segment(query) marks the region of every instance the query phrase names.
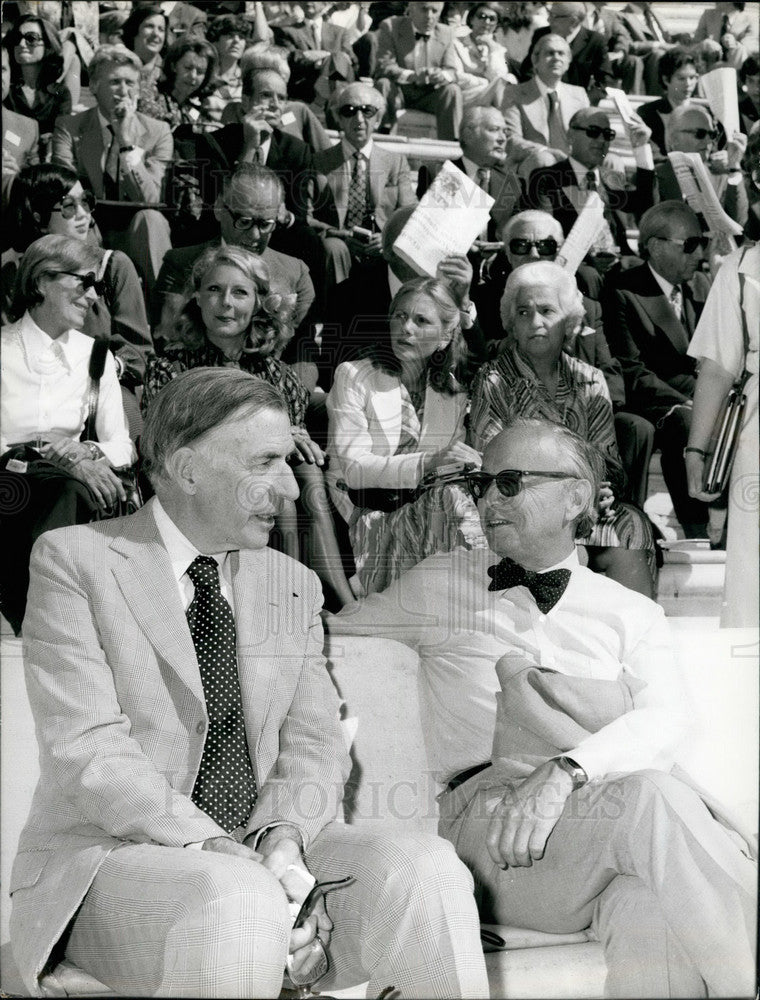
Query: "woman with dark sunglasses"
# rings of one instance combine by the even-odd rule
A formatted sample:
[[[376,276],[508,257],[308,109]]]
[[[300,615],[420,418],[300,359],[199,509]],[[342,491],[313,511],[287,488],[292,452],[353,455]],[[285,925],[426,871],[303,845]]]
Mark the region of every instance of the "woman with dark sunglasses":
[[[564,425],[597,447],[605,459],[608,480],[599,494],[599,518],[590,535],[578,541],[585,546],[590,567],[651,598],[655,595],[656,576],[653,532],[648,518],[636,507],[618,501],[624,489],[624,473],[616,441],[611,400],[602,371],[574,357],[570,353],[585,311],[574,277],[556,263],[539,261],[521,266],[509,275],[501,304],[501,318],[506,337],[499,357],[481,368],[473,384],[469,442],[480,451],[515,416],[545,418]],[[504,488],[536,488],[532,476]]]
[[[132,390],[142,382],[146,360],[152,344],[141,284],[132,260],[120,250],[106,251],[97,246],[97,231],[94,227],[93,212],[96,202],[91,192],[84,189],[76,173],[68,168],[54,164],[41,164],[23,168],[14,181],[6,224],[12,235],[12,248],[3,254],[1,278],[3,313],[7,313],[19,260],[30,244],[45,234],[63,235],[92,245],[101,258],[96,271],[102,289],[85,318],[82,331],[90,337],[108,339],[116,357],[117,369],[122,386]],[[134,407],[132,399],[124,402]]]
[[[467,24],[470,30],[465,34],[454,39],[454,47],[462,63],[463,69],[459,78],[465,106],[475,105],[502,108],[507,85],[517,83],[517,77],[510,73],[507,66],[508,54],[507,49],[495,39],[495,32],[499,22],[500,4],[493,2],[473,3],[467,14]]]
[[[21,259],[9,314],[10,324],[2,328],[2,374],[0,464],[4,470],[6,497],[16,498],[17,504],[5,502],[0,523],[0,540],[3,552],[0,571],[0,607],[17,634],[20,630],[25,610],[29,555],[33,542],[46,530],[110,515],[118,501],[126,501],[125,489],[114,470],[129,465],[134,459],[113,357],[106,351],[104,370],[99,382],[94,439],[82,441],[91,391],[90,362],[95,342],[81,332],[86,317],[97,295],[97,273],[103,252],[96,246],[61,235],[47,235],[32,243]]]
[[[62,43],[55,27],[46,20],[32,15],[23,15],[3,38],[2,44],[9,54],[11,75],[10,90],[3,103],[9,109],[38,122],[43,155],[57,117],[71,112],[72,106],[71,93],[63,81],[64,63]]]

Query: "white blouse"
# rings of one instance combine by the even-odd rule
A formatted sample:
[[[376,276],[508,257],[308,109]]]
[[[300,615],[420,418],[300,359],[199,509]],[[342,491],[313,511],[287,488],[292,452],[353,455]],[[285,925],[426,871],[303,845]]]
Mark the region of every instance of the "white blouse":
[[[40,438],[44,441],[66,438],[79,441],[86,419],[89,382],[88,369],[93,339],[76,330],[68,330],[56,340],[52,339],[26,314],[18,321],[1,329],[1,346],[0,453],[4,453],[11,445]],[[133,450],[124,413],[114,360],[109,351],[101,380],[96,423],[99,446],[114,468],[133,462]]]

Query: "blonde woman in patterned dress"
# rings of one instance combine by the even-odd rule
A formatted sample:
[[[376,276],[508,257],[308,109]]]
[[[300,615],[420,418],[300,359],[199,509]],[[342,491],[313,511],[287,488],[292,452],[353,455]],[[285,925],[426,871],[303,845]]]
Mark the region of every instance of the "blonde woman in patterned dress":
[[[328,452],[330,459],[328,479],[335,504],[346,518],[362,593],[382,591],[401,573],[437,551],[447,551],[459,545],[470,548],[486,546],[474,504],[460,487],[439,484],[415,497],[414,491],[425,477],[441,473],[452,467],[480,467],[480,454],[464,443],[467,395],[459,377],[465,350],[459,326],[459,309],[445,285],[432,278],[418,278],[403,284],[390,305],[388,342],[380,336],[364,359],[339,364],[327,403],[329,418]]]
[[[617,501],[624,487],[624,473],[615,438],[612,404],[602,371],[565,353],[579,328],[585,310],[574,277],[554,262],[538,262],[523,265],[509,275],[501,303],[501,321],[507,336],[498,358],[482,367],[473,382],[470,427],[470,443],[480,450],[515,416],[542,417],[563,425],[598,447],[606,463],[607,478],[599,497],[599,519],[590,535],[581,540],[587,551],[589,567],[652,599],[657,589],[652,526],[645,514],[636,507]]]

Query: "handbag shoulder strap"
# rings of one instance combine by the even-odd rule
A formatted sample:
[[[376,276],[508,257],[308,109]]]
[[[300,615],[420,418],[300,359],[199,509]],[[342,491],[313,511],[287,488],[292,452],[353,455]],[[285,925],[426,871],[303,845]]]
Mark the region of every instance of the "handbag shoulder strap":
[[[89,362],[89,385],[87,397],[87,414],[80,440],[85,441],[97,441],[96,423],[100,385],[100,381],[104,372],[109,345],[107,340],[101,339],[94,340]]]
[[[747,358],[749,351],[749,335],[747,315],[745,300],[746,280],[746,276],[740,269],[746,255],[749,246],[744,246],[738,265],[739,295],[740,312],[742,324],[742,331],[744,351],[744,365],[742,373],[737,381],[741,389],[749,378],[749,373],[747,369]]]

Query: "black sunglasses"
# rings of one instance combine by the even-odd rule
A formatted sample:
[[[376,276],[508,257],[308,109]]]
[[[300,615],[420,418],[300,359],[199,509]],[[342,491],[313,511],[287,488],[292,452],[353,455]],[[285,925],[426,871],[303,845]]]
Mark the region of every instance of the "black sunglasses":
[[[574,125],[569,126],[575,130],[585,132],[590,139],[596,139],[602,136],[606,142],[612,141],[616,135],[616,130],[609,128],[605,128],[595,125],[584,126]]]
[[[527,255],[534,246],[541,257],[551,257],[555,256],[559,248],[557,241],[553,238],[549,238],[538,240],[531,240],[519,238],[510,239],[508,246],[511,253],[517,256]]]
[[[348,118],[353,117],[361,111],[365,119],[370,119],[374,117],[379,113],[376,107],[368,105],[359,105],[347,104],[341,106],[338,110],[339,116]]]
[[[523,477],[530,476],[559,480],[579,478],[575,475],[558,472],[504,469],[494,474],[479,471],[466,474],[462,477],[474,500],[479,500],[483,498],[493,483],[495,483],[500,494],[505,498],[516,497],[523,487]]]
[[[64,274],[77,278],[81,286],[82,292],[85,292],[91,288],[93,288],[98,296],[102,296],[104,292],[105,283],[96,276],[95,272],[89,272],[82,274],[72,271],[55,271],[54,275]]]
[[[68,220],[75,217],[80,206],[81,205],[87,212],[91,214],[96,206],[97,201],[93,193],[85,191],[80,198],[66,196],[58,206],[54,206],[51,212],[60,213],[63,218]]]
[[[44,39],[42,35],[37,33],[29,32],[27,33],[19,33],[16,45],[20,45],[22,42],[31,47],[35,47],[44,43]]]
[[[682,132],[693,135],[698,140],[702,140],[708,136],[712,141],[716,139],[718,134],[716,129],[700,128],[694,129],[681,129]]]
[[[236,212],[224,203],[223,206],[233,220],[233,227],[239,231],[248,231],[256,226],[260,233],[265,234],[273,231],[277,221],[276,219],[263,219],[249,216]]]
[[[709,243],[709,237],[705,236],[691,236],[685,239],[680,239],[657,236],[658,239],[676,244],[681,246],[684,253],[688,255],[693,254],[698,248],[705,252]]]

